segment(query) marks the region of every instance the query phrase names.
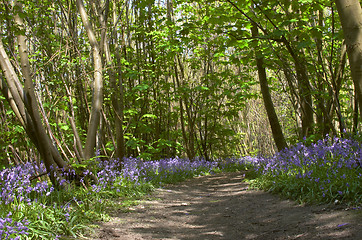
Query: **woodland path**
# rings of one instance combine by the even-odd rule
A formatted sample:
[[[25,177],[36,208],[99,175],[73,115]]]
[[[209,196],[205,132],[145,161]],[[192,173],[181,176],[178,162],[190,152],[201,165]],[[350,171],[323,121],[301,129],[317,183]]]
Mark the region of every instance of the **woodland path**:
[[[140,205],[131,208],[129,212],[115,211],[110,222],[100,223],[95,236],[91,239],[128,240],[161,239],[188,239],[203,240],[226,239],[230,240],[245,239],[301,239],[305,240],[318,239],[362,239],[362,210],[352,210],[339,205],[327,206],[307,206],[299,205],[292,201],[281,199],[277,196],[262,191],[248,190],[248,183],[242,182],[243,178],[242,173],[222,173],[214,175],[198,177],[181,183],[166,186],[161,189],[157,189],[152,195],[152,200],[143,201]]]

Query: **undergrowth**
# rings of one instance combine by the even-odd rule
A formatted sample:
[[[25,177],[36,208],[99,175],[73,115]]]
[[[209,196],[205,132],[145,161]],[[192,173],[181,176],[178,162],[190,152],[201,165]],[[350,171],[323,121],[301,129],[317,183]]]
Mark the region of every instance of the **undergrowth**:
[[[362,206],[362,150],[359,142],[349,139],[330,138],[328,137],[308,146],[304,143],[300,143],[288,149],[282,151],[269,158],[258,158],[253,175],[250,179],[251,187],[257,188],[279,194],[288,198],[296,200],[301,203],[320,204],[328,203],[339,204],[344,204],[357,207]]]
[[[146,161],[136,158],[128,158],[123,160],[120,167],[120,161],[114,160],[105,161],[98,159],[91,160],[85,165],[72,165],[78,171],[84,169],[82,173],[86,178],[89,174],[96,174],[99,181],[95,184],[87,184],[86,179],[80,179],[80,185],[69,183],[60,190],[55,190],[46,175],[31,181],[30,177],[44,171],[44,166],[29,163],[2,170],[0,174],[0,239],[65,239],[77,238],[92,231],[92,223],[99,221],[106,221],[110,218],[107,213],[117,205],[125,208],[137,204],[139,200],[153,190],[166,184],[179,182],[192,177],[230,171],[242,171],[247,172],[246,176],[252,188],[257,188],[276,193],[300,202],[318,204],[322,203],[345,204],[359,208],[362,204],[362,150],[359,142],[348,139],[327,138],[310,145],[300,143],[270,157],[246,157],[239,159],[227,159],[211,161],[200,159],[191,160],[178,158],[163,159],[158,161]],[[64,176],[74,173],[65,172]]]
[[[126,207],[134,205],[144,196],[156,188],[166,184],[179,182],[197,176],[211,174],[225,170],[231,171],[246,168],[245,161],[240,159],[230,159],[212,162],[199,159],[192,161],[185,159],[175,158],[156,161],[143,161],[137,158],[123,159],[121,168],[118,160],[100,161],[90,161],[87,167],[92,166],[92,172],[97,174],[99,182],[93,185],[87,185],[84,179],[80,179],[81,186],[70,183],[60,190],[55,190],[46,177],[31,181],[30,177],[44,170],[44,166],[29,163],[0,171],[0,187],[1,191],[0,206],[0,239],[62,239],[77,238],[92,231],[92,223],[99,221],[105,221],[109,219],[107,212],[122,200],[121,206]],[[82,166],[73,165],[75,169],[85,169],[84,163]],[[85,177],[91,173],[88,169],[82,173]],[[65,176],[70,175],[69,171],[65,172]]]

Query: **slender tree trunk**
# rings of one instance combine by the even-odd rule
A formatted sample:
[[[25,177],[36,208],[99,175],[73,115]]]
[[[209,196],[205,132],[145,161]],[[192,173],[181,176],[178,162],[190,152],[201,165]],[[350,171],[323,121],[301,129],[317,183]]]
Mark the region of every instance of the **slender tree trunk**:
[[[78,160],[80,161],[85,158],[84,157],[83,149],[82,144],[77,127],[75,122],[75,118],[73,102],[71,92],[64,79],[63,78],[63,83],[69,99],[69,113],[70,115],[69,120],[71,127],[73,131],[74,139],[74,149],[76,153]]]
[[[189,143],[186,131],[185,125],[184,114],[183,99],[180,95],[179,97],[180,115],[180,119],[182,134],[185,146],[186,153],[188,158],[191,160],[193,156],[191,152],[189,147]],[[175,61],[174,67],[175,73],[175,77],[177,85],[175,83],[175,89],[181,87],[180,85],[179,76],[176,63]]]
[[[298,83],[299,94],[301,110],[302,132],[303,137],[307,136],[312,133],[313,129],[314,120],[313,103],[312,99],[311,88],[305,64],[304,64],[299,56],[294,51],[289,43],[283,35],[282,39],[285,45],[292,57],[294,61],[296,72]]]
[[[95,151],[97,132],[100,122],[101,110],[103,102],[103,82],[102,63],[99,45],[97,41],[93,31],[92,26],[88,18],[88,15],[85,8],[82,0],[76,0],[77,7],[88,36],[90,44],[91,44],[93,53],[94,69],[94,75],[93,94],[92,105],[85,146],[84,151],[84,155],[85,159],[89,159],[93,157],[95,153]]]
[[[182,130],[188,157],[191,161],[192,160],[194,159],[196,155],[195,150],[195,123],[196,117],[191,108],[193,104],[192,103],[192,98],[187,98],[186,94],[182,93],[182,95],[179,100],[180,104],[180,116],[181,126],[183,126]],[[180,75],[176,74],[177,87],[181,89],[184,85],[183,80],[184,82],[185,76],[185,70],[179,56],[175,56],[175,71],[179,71],[177,69],[177,62],[180,68]],[[186,132],[184,114],[183,110],[185,110],[187,117],[187,134]]]
[[[123,73],[121,67],[121,54],[124,47],[125,47],[123,30],[121,39],[122,43],[121,46],[118,45],[117,40],[117,34],[114,30],[114,40],[115,44],[114,48],[116,51],[115,55],[117,66],[117,71],[112,71],[113,76],[110,75],[110,79],[115,92],[112,93],[112,102],[115,114],[116,148],[116,158],[119,158],[120,162],[125,156],[125,143],[123,129],[124,112],[123,114],[124,106],[123,80]],[[116,26],[117,20],[116,7],[117,5],[115,0],[113,2],[113,26]],[[118,76],[118,83],[116,80],[115,76]]]
[[[274,107],[270,93],[268,82],[264,65],[263,57],[261,52],[256,48],[255,54],[257,66],[260,85],[261,91],[263,97],[265,108],[267,112],[268,117],[272,132],[275,143],[279,151],[285,148],[287,148],[287,144],[284,137],[278,118],[276,113]],[[253,37],[258,37],[258,29],[256,25],[252,23],[252,33]]]
[[[361,113],[362,105],[362,10],[361,5],[359,0],[335,0],[345,38],[347,48],[347,52],[351,70],[351,74],[357,94],[358,98],[358,103]],[[361,120],[362,118],[362,114],[360,114]]]
[[[118,84],[115,85],[117,91],[114,94],[118,93],[118,97],[115,94],[113,100],[118,102],[114,102],[114,106],[117,120],[115,120],[116,130],[116,139],[117,149],[116,156],[121,160],[126,156],[126,152],[124,134],[123,126],[124,116],[124,98],[123,77],[123,73],[121,69],[118,69]],[[121,59],[120,54],[116,53],[117,62],[119,67],[121,64]]]
[[[356,91],[355,90],[354,98],[354,102],[353,119],[353,127],[352,131],[355,135],[358,132],[359,114],[358,110],[359,106],[357,105],[359,105]]]

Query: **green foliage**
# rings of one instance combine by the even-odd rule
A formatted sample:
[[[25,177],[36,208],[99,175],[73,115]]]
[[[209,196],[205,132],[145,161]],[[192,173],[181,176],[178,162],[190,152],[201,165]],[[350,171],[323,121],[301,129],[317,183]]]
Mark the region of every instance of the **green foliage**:
[[[262,130],[266,133],[256,139],[250,129],[264,128],[264,123],[255,117],[246,120],[242,115],[249,113],[249,106],[255,104],[258,93],[254,49],[259,46],[259,53],[264,57],[276,110],[287,137],[292,142],[300,140],[300,132],[296,126],[300,114],[298,82],[293,77],[291,82],[284,77],[286,70],[293,76],[297,76],[292,51],[305,65],[311,85],[314,102],[330,107],[332,86],[330,79],[337,80],[333,73],[338,68],[340,47],[343,37],[333,4],[327,1],[271,1],[267,2],[235,1],[235,6],[226,1],[180,0],[168,7],[155,1],[140,1],[129,6],[121,0],[102,13],[117,14],[122,21],[113,22],[111,15],[102,17],[108,20],[106,32],[103,36],[99,13],[92,12],[96,9],[87,6],[98,41],[107,35],[109,52],[103,51],[104,105],[102,109],[105,117],[100,134],[103,155],[110,156],[116,152],[115,119],[122,117],[126,146],[126,154],[151,159],[182,154],[193,148],[196,154],[207,158],[246,154],[239,149],[246,149],[250,152],[266,151],[258,148],[265,143],[272,149],[270,129]],[[62,1],[54,2],[43,0],[36,2],[23,0],[25,32],[29,40],[29,54],[32,72],[45,124],[49,123],[52,134],[64,148],[68,158],[75,158],[71,148],[74,144],[74,134],[69,120],[73,113],[81,142],[85,142],[92,99],[92,82],[93,76],[91,47],[82,25],[76,24],[78,16],[75,4]],[[350,108],[353,91],[349,77],[343,77],[339,95],[340,110],[347,128],[351,129],[353,125],[353,112]],[[12,9],[10,2],[4,1],[0,6],[5,14],[3,18],[7,34],[3,36],[4,43],[11,52],[17,52],[14,43],[17,30],[12,21],[17,9]],[[318,119],[331,119],[334,123],[340,121],[333,115],[328,117],[320,105],[313,104]],[[251,37],[251,19],[258,24],[261,35],[258,43]],[[326,123],[319,123],[314,125],[312,134],[326,133]],[[123,117],[116,113],[112,96],[116,96],[123,109]],[[7,119],[11,126],[15,124],[13,113],[7,106]],[[184,135],[181,128],[181,103],[183,108]],[[160,140],[169,141],[167,145],[157,145]],[[9,139],[21,139],[20,132]],[[288,41],[290,49],[282,41],[282,37]],[[114,89],[112,75],[118,88]],[[21,148],[20,153],[26,155],[25,150]]]

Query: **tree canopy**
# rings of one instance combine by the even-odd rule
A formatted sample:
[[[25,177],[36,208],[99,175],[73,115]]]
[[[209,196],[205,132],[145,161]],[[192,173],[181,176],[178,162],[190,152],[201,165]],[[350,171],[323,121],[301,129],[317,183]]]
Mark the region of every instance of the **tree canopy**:
[[[98,1],[68,0],[48,1],[19,0],[0,2],[0,28],[1,100],[0,105],[1,127],[0,135],[1,159],[3,165],[25,161],[45,161],[49,172],[53,165],[62,169],[72,163],[81,163],[97,156],[121,159],[126,156],[135,156],[146,160],[166,157],[185,156],[191,159],[198,157],[209,159],[255,154],[270,154],[304,138],[311,142],[328,134],[338,136],[357,133],[359,129],[359,108],[362,104],[361,91],[361,6],[358,0],[340,1],[311,1],[307,0],[289,1],[228,0],[220,1],[198,0],[110,0]]]

